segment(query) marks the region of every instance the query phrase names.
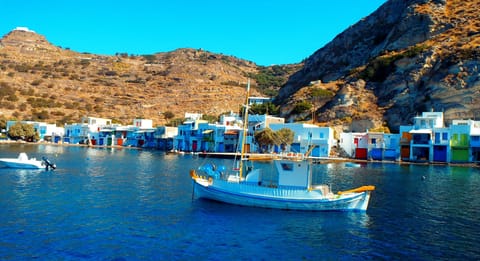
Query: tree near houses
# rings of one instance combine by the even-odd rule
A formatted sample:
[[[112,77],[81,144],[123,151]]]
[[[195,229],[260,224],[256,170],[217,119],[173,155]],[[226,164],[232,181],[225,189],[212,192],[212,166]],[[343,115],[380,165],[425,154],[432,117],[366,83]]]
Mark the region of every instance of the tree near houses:
[[[38,140],[40,136],[36,132],[33,126],[34,125],[18,122],[17,122],[9,128],[8,132],[8,136],[12,139],[17,140],[22,139],[20,140],[34,141]]]
[[[0,131],[4,130],[5,128],[6,130],[6,125],[7,121],[6,117],[2,115],[1,117],[0,115]]]
[[[258,104],[252,104],[249,110],[250,113],[253,114],[258,114],[262,115],[265,114],[274,115],[278,115],[279,113],[279,107],[269,102],[270,103]]]
[[[286,151],[285,150],[287,146],[288,145],[292,144],[294,139],[294,133],[291,129],[285,128],[283,128],[275,132],[277,138],[277,142],[276,144],[281,146],[282,151]]]
[[[254,133],[254,137],[256,141],[259,145],[261,152],[270,151],[271,146],[275,145],[277,140],[276,133],[272,130],[269,128],[265,128]]]
[[[266,151],[270,151],[273,145],[280,145],[282,150],[285,151],[286,147],[292,143],[294,139],[294,132],[287,128],[283,128],[277,131],[274,131],[269,128],[265,128],[254,133],[254,137],[256,141],[260,147],[262,152]]]
[[[165,111],[163,114],[165,118],[167,121],[173,119],[175,115],[172,111]]]

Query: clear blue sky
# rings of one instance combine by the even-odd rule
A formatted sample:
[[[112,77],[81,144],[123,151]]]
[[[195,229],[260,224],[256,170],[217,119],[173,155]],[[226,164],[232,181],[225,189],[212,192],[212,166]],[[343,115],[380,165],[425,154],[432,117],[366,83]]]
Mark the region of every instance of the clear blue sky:
[[[116,53],[143,54],[172,51],[178,48],[201,48],[208,51],[225,54],[252,61],[260,65],[287,64],[300,62],[322,47],[345,29],[370,14],[383,4],[387,0],[293,0],[289,1],[251,0],[230,1],[224,0],[200,1],[182,0],[172,1],[154,0],[115,1],[105,0],[85,0],[79,1],[57,0],[27,0],[15,1],[11,0],[0,3],[0,35],[4,35],[19,26],[28,28],[46,37],[52,44],[80,52],[112,55]]]

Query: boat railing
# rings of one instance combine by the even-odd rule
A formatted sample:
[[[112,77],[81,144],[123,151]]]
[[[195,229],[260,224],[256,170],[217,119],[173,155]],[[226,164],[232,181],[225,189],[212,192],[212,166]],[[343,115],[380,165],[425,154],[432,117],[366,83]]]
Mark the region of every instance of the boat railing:
[[[333,195],[333,193],[330,188],[330,186],[325,184],[322,184],[318,185],[313,185],[311,186],[311,190],[317,190],[321,191],[322,195],[326,196],[331,195]]]
[[[301,160],[305,159],[305,155],[301,153],[287,152],[289,153],[281,153],[280,156],[281,159],[300,160]]]

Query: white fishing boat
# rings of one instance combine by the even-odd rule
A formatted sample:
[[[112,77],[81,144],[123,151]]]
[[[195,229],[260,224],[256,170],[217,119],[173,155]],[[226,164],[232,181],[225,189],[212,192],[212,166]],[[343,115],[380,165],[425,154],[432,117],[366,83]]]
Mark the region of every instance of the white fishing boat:
[[[56,168],[55,164],[52,164],[48,159],[44,158],[41,159],[43,160],[38,160],[35,158],[28,158],[27,153],[23,152],[19,154],[17,158],[0,158],[0,165],[4,165],[6,167],[13,168],[34,169],[39,169],[46,168],[47,170],[51,168],[51,169],[55,169]]]
[[[277,183],[272,183],[263,179],[263,170],[253,168],[252,161],[245,157],[245,144],[248,122],[248,107],[249,87],[248,83],[244,125],[240,158],[238,167],[229,172],[224,166],[216,167],[213,163],[208,163],[190,171],[193,182],[194,197],[208,199],[226,203],[247,206],[281,209],[318,211],[347,211],[351,210],[366,211],[368,207],[371,191],[375,190],[375,186],[363,186],[355,189],[333,193],[327,184],[312,184],[312,163],[308,156],[313,147],[306,154],[282,155],[272,159],[276,170]]]

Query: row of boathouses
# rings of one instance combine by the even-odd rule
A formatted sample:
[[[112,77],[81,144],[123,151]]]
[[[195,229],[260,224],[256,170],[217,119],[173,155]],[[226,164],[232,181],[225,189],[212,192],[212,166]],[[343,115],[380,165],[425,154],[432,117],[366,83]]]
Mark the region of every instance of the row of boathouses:
[[[400,126],[399,134],[372,133],[368,132],[362,133],[342,133],[341,136],[340,146],[346,151],[349,156],[359,159],[386,160],[424,162],[453,163],[463,163],[480,162],[480,122],[471,120],[453,120],[450,126],[444,126],[443,112],[423,112],[421,116],[414,117],[413,121],[414,125],[404,126]]]
[[[287,147],[287,151],[298,153],[305,153],[311,145],[316,146],[310,155],[314,157],[327,158],[331,155],[333,149],[340,150],[348,157],[361,160],[380,160],[451,163],[463,163],[480,162],[480,122],[471,120],[453,120],[449,127],[445,126],[442,112],[423,112],[421,116],[414,117],[413,125],[401,126],[398,134],[375,132],[351,133],[340,133],[336,138],[332,128],[303,123],[285,123],[285,119],[268,115],[251,115],[245,137],[246,151],[250,153],[258,153],[264,151],[255,141],[253,134],[259,130],[269,128],[276,131],[286,127],[295,133],[293,143]],[[239,151],[238,145],[243,136],[243,123],[240,116],[233,114],[223,115],[218,123],[211,123],[201,119],[202,114],[186,114],[186,120],[177,127],[169,127],[165,126],[153,127],[152,120],[144,119],[134,119],[132,125],[125,126],[113,123],[110,119],[91,117],[84,117],[80,123],[68,124],[62,127],[40,122],[23,122],[32,124],[42,140],[67,144],[84,144],[92,146],[123,146],[161,149],[166,151],[231,153]],[[274,153],[282,152],[279,146],[273,146],[269,152]],[[17,121],[7,121],[7,130],[13,125]]]

